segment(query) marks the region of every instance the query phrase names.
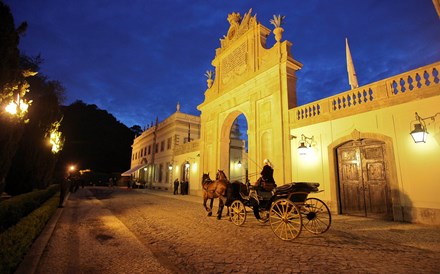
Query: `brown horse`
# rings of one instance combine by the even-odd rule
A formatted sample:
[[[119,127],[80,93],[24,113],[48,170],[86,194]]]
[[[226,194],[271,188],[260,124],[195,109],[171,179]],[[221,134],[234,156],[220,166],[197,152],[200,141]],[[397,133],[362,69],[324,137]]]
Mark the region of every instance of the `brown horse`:
[[[221,220],[223,209],[227,199],[227,190],[230,183],[227,179],[223,171],[219,170],[214,181],[209,178],[209,174],[203,174],[202,178],[203,198],[203,205],[207,212],[208,212],[208,216],[212,216],[212,211],[213,199],[219,198],[219,208],[217,214],[217,219]],[[206,206],[207,199],[211,199],[211,206],[210,208]]]

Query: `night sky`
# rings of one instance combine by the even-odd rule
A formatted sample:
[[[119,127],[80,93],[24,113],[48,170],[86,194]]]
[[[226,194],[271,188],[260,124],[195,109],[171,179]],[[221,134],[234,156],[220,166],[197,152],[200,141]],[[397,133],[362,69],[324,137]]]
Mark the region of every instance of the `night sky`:
[[[238,12],[242,15],[252,8],[257,20],[267,27],[273,29],[269,21],[276,14],[285,15],[283,40],[293,41],[293,57],[305,65],[298,73],[298,105],[303,104],[349,90],[346,68],[345,38],[349,38],[349,44],[360,86],[435,62],[440,60],[440,21],[431,0],[336,0],[332,1],[318,0],[229,1],[209,0],[200,1],[184,0],[119,0],[86,0],[65,1],[53,0],[6,0],[14,16],[16,27],[23,21],[27,21],[29,26],[25,35],[20,42],[21,53],[32,56],[41,55],[44,60],[40,71],[52,80],[59,80],[66,87],[66,106],[78,99],[106,110],[127,126],[139,125],[143,127],[156,119],[163,120],[175,111],[177,102],[181,103],[181,111],[198,115],[197,105],[203,102],[206,88],[205,70],[214,70],[211,62],[215,55],[215,49],[220,46],[219,38],[225,36],[230,25],[226,20],[228,13]],[[272,33],[268,38],[269,48],[275,43]]]

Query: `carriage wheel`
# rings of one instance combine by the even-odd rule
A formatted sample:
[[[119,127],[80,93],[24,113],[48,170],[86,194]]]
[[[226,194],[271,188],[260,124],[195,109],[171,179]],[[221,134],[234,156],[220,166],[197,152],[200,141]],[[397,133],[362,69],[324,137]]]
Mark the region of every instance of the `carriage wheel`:
[[[235,225],[239,226],[243,224],[246,220],[246,210],[245,206],[242,201],[238,200],[234,200],[236,201],[233,201],[230,207],[230,219]]]
[[[320,234],[326,232],[330,228],[331,222],[331,214],[328,207],[324,202],[319,199],[315,198],[308,198],[305,202],[301,209],[302,221],[304,228],[308,231],[314,234]]]
[[[300,212],[293,202],[287,199],[282,198],[273,202],[270,209],[269,216],[270,223],[272,230],[277,237],[283,240],[292,240],[299,236],[301,232],[302,226],[302,220]]]
[[[265,223],[268,222],[269,218],[269,212],[267,210],[261,208],[260,207],[259,212],[260,219],[257,220],[261,223]]]

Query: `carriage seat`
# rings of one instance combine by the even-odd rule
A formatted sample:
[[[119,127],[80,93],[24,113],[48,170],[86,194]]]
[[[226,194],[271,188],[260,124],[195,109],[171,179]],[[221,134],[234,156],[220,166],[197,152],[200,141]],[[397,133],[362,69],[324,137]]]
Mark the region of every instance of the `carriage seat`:
[[[288,194],[294,192],[308,192],[306,193],[314,192],[318,192],[319,190],[318,188],[320,184],[319,183],[311,182],[294,182],[292,183],[283,185],[275,188],[275,194]]]

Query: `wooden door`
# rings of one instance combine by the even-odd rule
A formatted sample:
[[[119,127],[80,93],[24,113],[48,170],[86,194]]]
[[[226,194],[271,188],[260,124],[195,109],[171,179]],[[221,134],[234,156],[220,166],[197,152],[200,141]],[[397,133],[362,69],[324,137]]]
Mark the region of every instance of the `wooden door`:
[[[366,140],[361,141],[353,141],[337,149],[338,161],[339,184],[341,213],[350,215],[374,217],[379,218],[390,219],[392,215],[389,191],[389,185],[387,181],[386,170],[384,156],[384,144],[376,141]]]
[[[383,144],[374,144],[372,145],[368,145],[361,147],[361,158],[364,186],[366,212],[366,216],[375,217],[388,219],[388,216],[391,216],[391,208],[389,196],[389,189],[386,177],[386,172],[384,158],[384,148]]]
[[[338,149],[339,186],[340,188],[341,212],[345,214],[364,216],[365,214],[365,204],[363,190],[362,172],[360,158],[360,149],[356,146],[346,146]]]

